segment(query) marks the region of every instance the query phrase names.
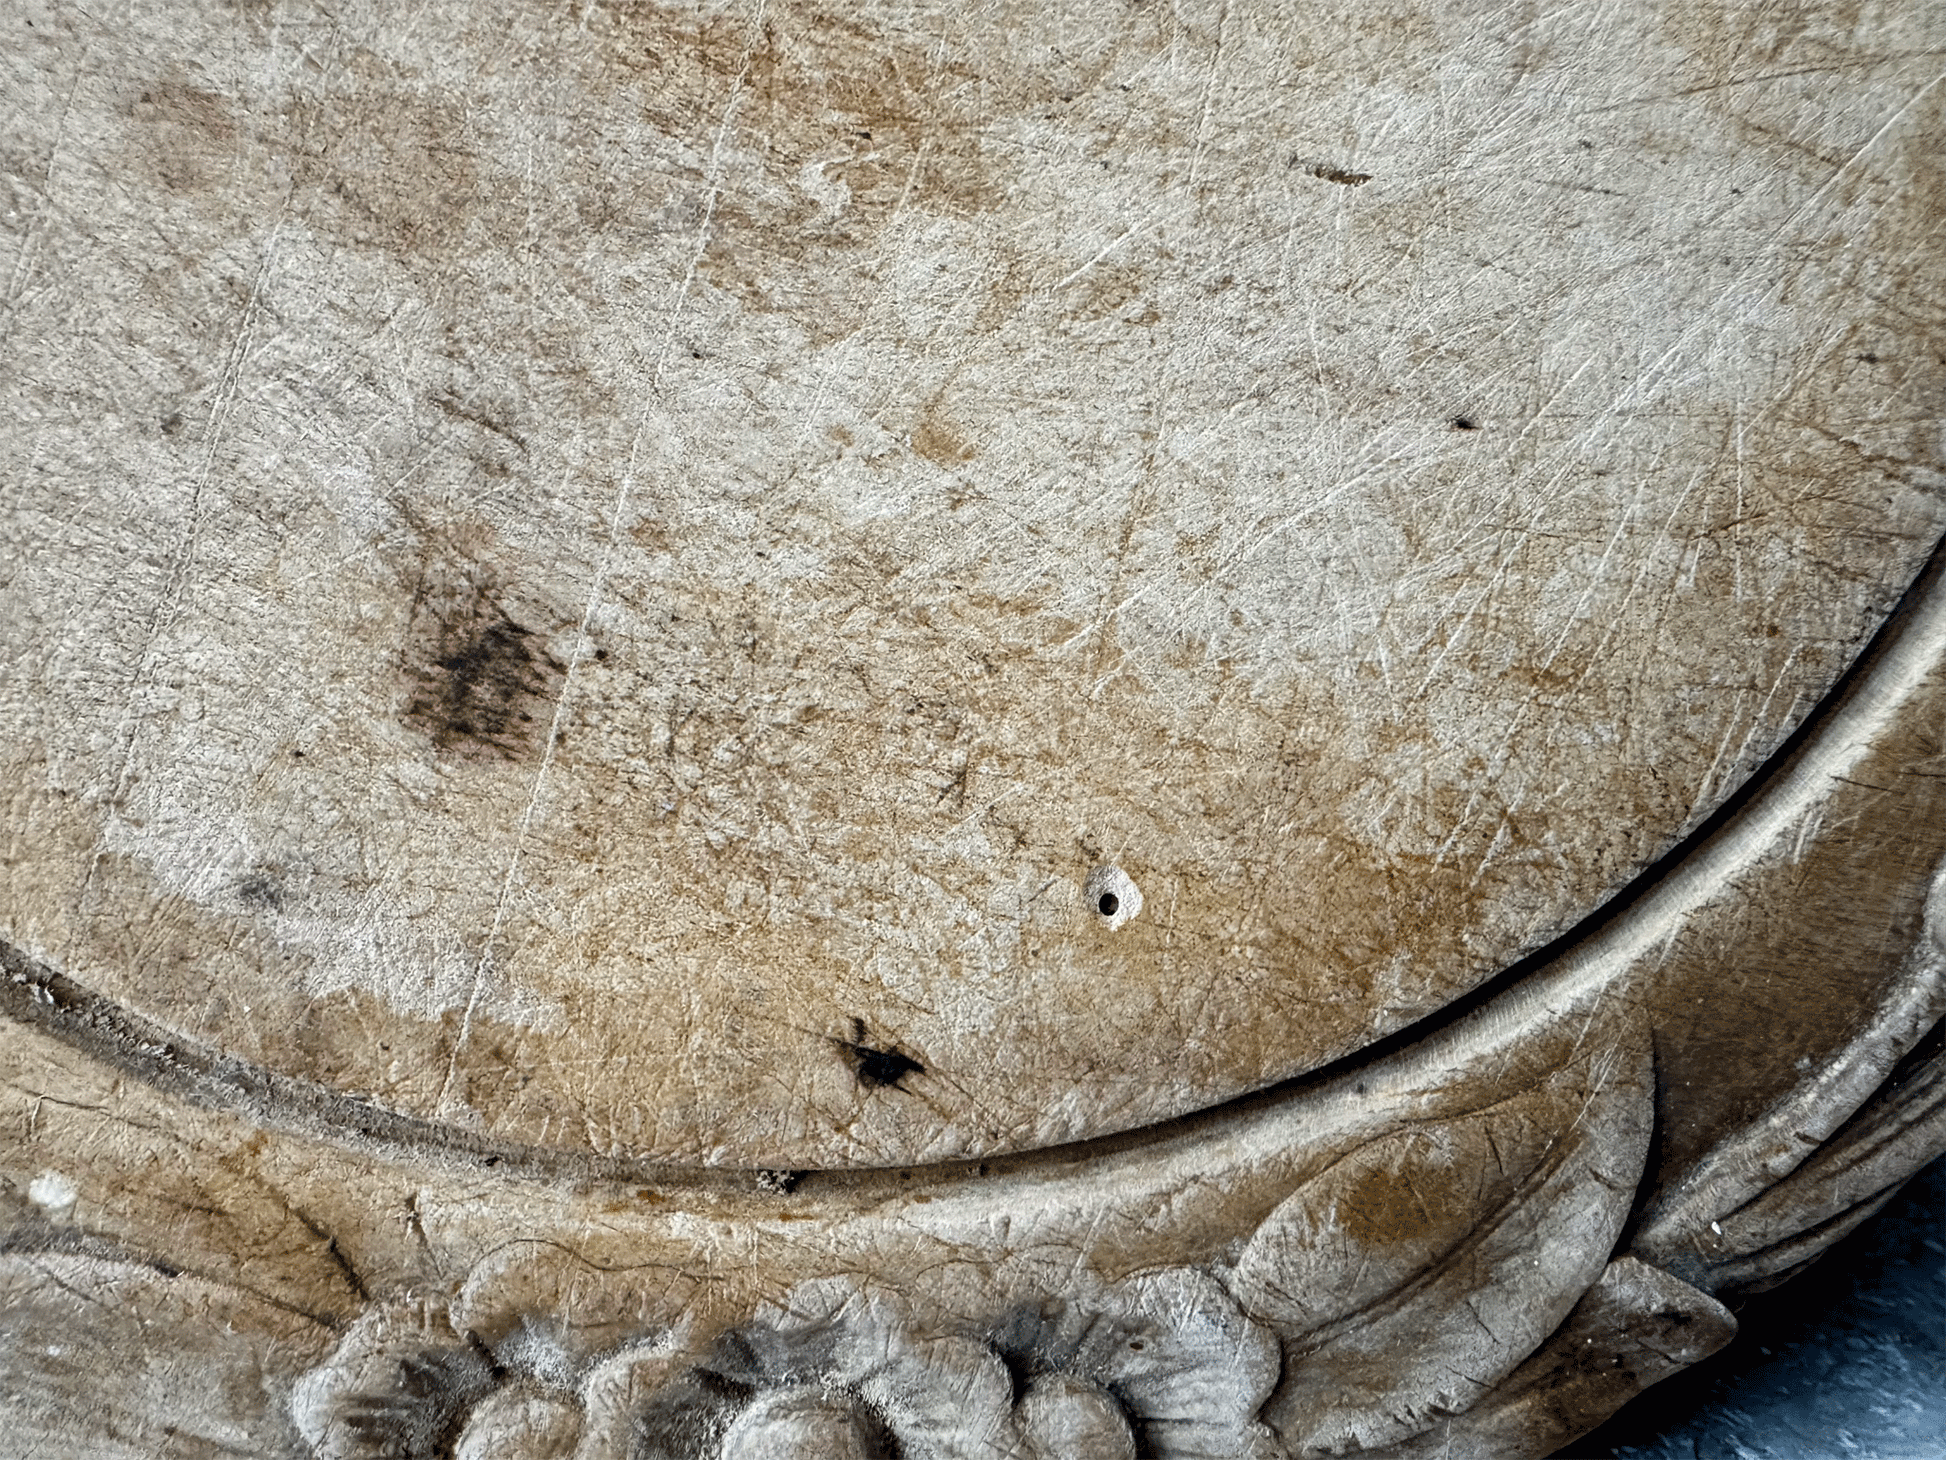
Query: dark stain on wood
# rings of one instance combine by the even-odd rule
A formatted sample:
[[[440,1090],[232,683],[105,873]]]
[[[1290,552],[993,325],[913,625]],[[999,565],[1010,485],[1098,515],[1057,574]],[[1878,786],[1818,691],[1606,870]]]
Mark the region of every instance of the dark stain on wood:
[[[565,667],[548,654],[537,631],[517,619],[511,605],[487,583],[465,574],[457,584],[425,584],[416,600],[405,663],[410,692],[402,718],[407,725],[425,735],[440,751],[514,760],[538,753],[545,739],[550,704],[564,677]]]
[[[229,167],[240,134],[226,97],[179,80],[165,79],[142,91],[128,108],[139,144],[157,178],[169,192],[180,194],[207,189],[219,183]]]
[[[880,1048],[868,1042],[867,1033],[863,1020],[853,1019],[853,1039],[834,1041],[852,1057],[858,1082],[867,1089],[888,1088],[904,1090],[903,1080],[909,1075],[926,1073],[925,1065],[895,1048]]]
[[[507,412],[486,409],[452,391],[431,397],[434,406],[449,416],[477,427],[498,437],[524,452],[529,448],[526,436],[501,417]]]
[[[936,465],[948,468],[962,464],[974,458],[978,452],[951,425],[935,415],[927,415],[914,430],[911,437],[911,447],[917,455]]]
[[[1308,170],[1312,176],[1336,184],[1355,187],[1361,186],[1372,179],[1372,174],[1352,171],[1325,163],[1320,162],[1309,165]]]
[[[251,872],[238,881],[235,888],[238,898],[249,907],[267,910],[275,910],[282,907],[284,900],[283,890],[273,870],[259,868]]]

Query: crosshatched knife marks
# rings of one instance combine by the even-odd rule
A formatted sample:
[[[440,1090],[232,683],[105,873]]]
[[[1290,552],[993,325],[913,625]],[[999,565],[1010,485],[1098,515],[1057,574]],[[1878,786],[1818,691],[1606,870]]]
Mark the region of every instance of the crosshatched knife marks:
[[[483,167],[464,98],[432,86],[369,49],[360,52],[360,75],[354,89],[293,87],[286,77],[258,73],[242,86],[197,85],[180,72],[169,73],[142,89],[126,108],[132,148],[172,196],[210,208],[246,211],[249,202],[279,195],[302,225],[332,235],[345,245],[379,254],[416,272],[443,273],[465,268],[459,241],[478,223],[506,213],[511,201],[483,184]],[[256,176],[236,164],[251,145],[273,147],[281,165]],[[381,105],[369,101],[374,90],[384,97]],[[220,65],[205,80],[224,76]]]
[[[1297,68],[1305,83],[1245,52],[1294,23],[1299,35],[1330,30],[1217,0],[1229,23],[1180,5],[1168,54],[1115,73],[1120,116],[1093,95],[1012,99],[986,73],[1045,75],[1041,8],[1005,22],[928,128],[969,125],[1003,186],[975,215],[920,196],[918,154],[870,247],[838,241],[856,194],[846,164],[814,155],[815,177],[750,152],[722,169],[756,220],[734,261],[763,288],[747,299],[703,275],[641,408],[640,322],[712,234],[718,175],[677,155],[727,104],[719,87],[696,110],[642,129],[601,37],[557,10],[515,8],[503,24],[436,0],[409,31],[371,22],[360,0],[291,46],[297,7],[271,17],[280,84],[317,89],[352,153],[392,92],[456,102],[480,185],[438,229],[371,227],[308,178],[284,298],[330,326],[298,338],[241,395],[226,442],[258,444],[214,517],[197,604],[246,634],[190,636],[168,668],[197,690],[267,698],[235,667],[267,641],[324,683],[318,664],[370,672],[337,700],[290,674],[303,777],[288,724],[258,734],[219,694],[158,717],[154,832],[76,974],[126,981],[98,1000],[52,978],[9,979],[9,1004],[61,1033],[6,1041],[12,1126],[50,1141],[7,1174],[1,1201],[49,1168],[72,1174],[84,1221],[112,1221],[200,1261],[360,1303],[515,1241],[604,1245],[591,1282],[657,1258],[685,1276],[662,1313],[736,1331],[754,1445],[788,1443],[793,1424],[845,1412],[842,1443],[878,1441],[865,1368],[825,1362],[826,1339],[847,1328],[882,1372],[889,1325],[866,1322],[855,1289],[766,1367],[777,1322],[749,1320],[799,1275],[885,1265],[890,1288],[960,1298],[956,1319],[1023,1310],[1044,1362],[1093,1336],[1236,1431],[1277,1381],[1280,1354],[1240,1318],[1180,1287],[1153,1291],[1171,1264],[1208,1296],[1243,1230],[1269,1214],[1253,1256],[1279,1273],[1258,1297],[1379,1295],[1368,1310],[1294,1319],[1279,1411],[1301,1429],[1369,1386],[1380,1425],[1465,1405],[1600,1254],[1626,1186],[1645,1101],[1637,1031],[1604,1027],[1625,964],[1564,964],[1458,1012],[1379,1059],[1133,1139],[1010,1160],[998,1181],[948,1171],[817,1172],[792,1193],[656,1176],[633,1190],[504,1178],[621,1170],[589,1150],[749,1160],[751,1133],[792,1170],[1096,1134],[1197,1107],[1439,1005],[1631,875],[1817,694],[1938,525],[1925,466],[1937,414],[1830,365],[1916,312],[1887,246],[1937,220],[1911,212],[1894,173],[1921,149],[1875,124],[1929,93],[1905,86],[1922,55],[1828,135],[1715,130],[1655,85],[1614,118],[1595,168],[1655,168],[1647,213],[1620,189],[1541,193],[1506,144],[1617,72],[1658,65],[1650,21],[1568,7],[1459,45],[1387,23],[1360,26],[1334,67]],[[651,562],[617,546],[633,617],[602,623],[617,653],[557,775],[402,724],[417,604],[343,573],[370,477],[450,505],[452,462],[424,455],[426,418],[441,438],[486,443],[505,468],[478,494],[519,546],[455,550],[445,562],[530,634],[582,667],[592,635],[554,637],[554,605],[608,602],[588,590],[592,520],[620,495],[583,464],[641,456],[672,549]],[[362,1104],[388,1060],[423,1072],[428,1020],[381,1006],[396,960],[342,1000],[318,999],[305,977],[261,959],[257,931],[311,916],[319,873],[364,868],[349,923],[392,906],[470,952],[492,894],[469,902],[482,863],[500,879],[486,951],[564,995],[566,1038],[480,1026],[462,1071],[475,1116],[504,1140]],[[180,389],[129,400],[91,380],[123,380],[129,339],[192,340],[185,369],[208,363],[192,288],[118,271],[99,246],[116,227],[145,238],[151,207],[189,240],[181,269],[228,256],[249,188],[63,196],[107,334],[45,311],[8,320],[29,351],[36,468],[133,462]],[[445,369],[425,338],[583,373],[636,409],[589,410],[594,391],[558,393],[504,448],[423,410]],[[1131,1368],[1058,1363],[1019,1386],[979,1363],[1046,1454],[1071,1460],[1068,1435],[1118,1439]],[[1125,669],[1101,705],[1074,710],[1057,644],[1085,617],[1131,479],[1157,486],[1158,530],[1111,553],[1129,591],[1110,594]],[[1273,283],[1258,236],[1265,212],[1227,212],[1259,179],[1259,159],[1300,148],[1372,167],[1387,180],[1355,195],[1349,185],[1263,168],[1313,215],[1357,220],[1339,249],[1305,226]],[[126,571],[81,469],[32,502],[40,523],[96,522],[23,597],[23,623],[87,620],[87,591],[49,578]],[[952,431],[979,447],[946,473],[901,450],[938,394],[930,371],[958,371],[984,259],[1015,257],[1024,307],[983,321],[1005,338],[953,377]],[[215,533],[236,520],[292,522],[310,513],[290,552],[347,611],[235,592]],[[35,690],[51,700],[41,755],[84,765],[91,742],[85,634],[64,627]],[[1152,1317],[1202,1313],[1196,1371],[1118,1333],[1084,1291],[1112,1271],[1159,1299]],[[326,805],[299,857],[243,849],[209,878],[213,899],[186,910],[147,895],[226,836],[241,843],[298,806]],[[395,1450],[442,1407],[439,1386],[396,1353],[345,1398]],[[1093,920],[1128,910],[1077,900],[1071,874],[1139,848],[1164,915],[1112,939]],[[1771,197],[1824,230],[1765,232],[1780,216],[1720,204],[1793,145],[1840,182]],[[862,8],[839,50],[889,51],[946,72],[953,40]],[[649,789],[699,685],[730,685],[691,747],[688,806]],[[650,621],[691,584],[737,625],[692,655]],[[528,1425],[524,1372],[480,1402],[454,1460]],[[1846,832],[1912,807],[1895,776],[1827,788]],[[1185,1440],[1129,1408],[1125,1449],[1246,1453],[1240,1435]],[[313,1020],[302,1071],[336,1087],[290,1082],[244,1063]],[[636,1293],[591,1294],[576,1281],[552,1294],[646,1339]],[[1145,338],[1110,266],[1135,259],[1170,312]],[[28,869],[26,927],[67,913],[57,856]],[[1720,919],[1634,920],[1638,932],[1758,921],[1738,876],[1698,879],[1739,896]],[[1168,429],[1141,439],[1152,360],[1198,360],[1170,376]],[[249,1208],[208,1173],[270,1186],[264,1243],[239,1254]],[[252,44],[194,45],[195,6],[180,4],[185,47],[249,70]],[[1854,56],[1894,55],[1870,17],[1836,29]],[[556,201],[601,167],[601,225]],[[240,125],[233,173],[285,182]],[[574,64],[536,99],[536,35]],[[967,1385],[932,1387],[949,1433],[966,1431]],[[1103,286],[1102,309],[1044,297],[1049,278]],[[793,260],[788,237],[806,197],[818,245]],[[1861,1009],[1871,986],[1832,980],[1825,1008]],[[1921,361],[1938,340],[1916,318],[1892,329]],[[1778,262],[1779,290],[1750,293],[1751,260]],[[40,794],[39,762],[8,781],[16,806]],[[742,624],[782,621],[790,642],[746,643]],[[1197,182],[1169,199],[1171,179],[1143,161],[1186,164]],[[957,517],[911,486],[949,476]],[[1483,434],[1447,434],[1451,411],[1479,407]],[[777,444],[851,437],[836,460]],[[385,377],[332,415],[339,380]],[[112,144],[72,176],[119,178]],[[284,864],[272,896],[246,896],[248,878]],[[1269,79],[1279,105],[1250,107],[1246,78]],[[1672,355],[1668,322],[1709,317]],[[233,808],[259,791],[270,813],[252,825]],[[1851,93],[1858,67],[1804,83]],[[913,1327],[917,1359],[952,1325]],[[701,24],[660,8],[654,36]],[[561,1312],[545,1300],[510,1303],[516,1318]],[[993,1306],[967,1297],[983,1284],[1014,1286]],[[1287,757],[1283,732],[1302,725],[1307,753]],[[232,1013],[259,1004],[246,1048]]]
[[[275,124],[289,152],[297,203],[307,221],[362,249],[380,250],[417,272],[465,271],[464,249],[459,246],[474,227],[510,213],[515,202],[487,180],[493,165],[480,156],[464,98],[428,89],[395,72],[387,86],[382,62],[373,78],[386,97],[384,108],[363,107],[328,90],[290,92]]]
[[[785,970],[766,1011],[808,990],[835,991],[802,1025],[837,1032],[855,1011],[958,1071],[1000,1028],[1019,1068],[995,1072],[998,1115],[865,1100],[899,1129],[824,1135],[882,1153],[987,1150],[1151,1119],[1331,1056],[1415,1016],[1605,896],[1742,771],[1817,693],[1939,519],[1923,462],[1934,441],[1888,360],[1927,358],[1898,244],[1916,147],[1905,125],[1817,160],[1783,132],[1724,132],[1721,105],[1762,122],[1795,87],[1852,88],[1828,142],[1909,99],[1920,62],[1840,26],[1830,47],[1871,61],[1803,79],[1642,100],[1549,138],[1536,161],[1492,147],[1560,102],[1550,75],[1605,102],[1682,51],[1663,51],[1650,21],[1592,27],[1585,11],[1443,46],[1436,14],[1339,28],[1228,24],[1215,82],[1211,15],[1121,14],[1089,28],[1036,11],[1005,35],[975,36],[972,12],[918,36],[883,9],[834,20],[773,14],[726,146],[724,195],[664,379],[668,416],[642,435],[640,540],[621,522],[601,673],[578,674],[565,745],[508,903],[493,976],[573,1011],[573,1044],[535,1040],[533,1080],[500,1112],[509,1138],[656,1141],[653,1154],[681,1160],[722,1133],[691,1098],[805,1140],[804,1107],[764,1105],[779,1052],[753,1015],[754,1045],[697,1058],[681,1095],[636,1054],[684,1041],[705,1011],[615,997],[749,987],[750,968]],[[206,853],[206,828],[250,842],[221,888],[222,916],[312,931],[342,992],[327,1010],[261,940],[145,915],[153,900],[125,895],[119,926],[152,928],[159,968],[254,962],[251,1055],[364,1090],[392,1089],[470,969],[507,863],[500,839],[533,785],[532,747],[435,731],[443,650],[425,619],[406,672],[403,595],[358,570],[374,512],[396,489],[426,504],[465,500],[509,540],[482,554],[482,650],[534,651],[586,599],[587,527],[612,501],[640,409],[641,330],[696,250],[737,37],[681,8],[514,9],[495,25],[435,6],[411,33],[356,23],[310,34],[323,70],[284,47],[295,9],[205,46],[184,23],[126,58],[104,115],[82,88],[63,202],[102,225],[139,231],[165,211],[179,259],[137,277],[91,252],[112,315],[55,317],[30,294],[16,323],[26,376],[53,423],[62,403],[123,375],[131,335],[166,386],[38,459],[73,463],[103,443],[135,470],[221,351],[208,305],[251,222],[292,192],[274,303],[327,327],[277,334],[279,369],[243,393],[224,441],[254,452],[223,489],[215,530],[268,517],[293,524],[275,570],[287,592],[236,591],[225,555],[199,558],[198,596],[252,640],[172,644],[167,758],[139,787],[146,830],[125,852],[176,889]],[[1021,913],[1079,825],[1169,857],[1167,938]],[[89,674],[127,646],[101,585],[22,568],[64,669],[37,686],[51,757],[71,763],[101,730]],[[277,760],[247,801],[233,765],[268,766],[294,741],[222,711],[272,635],[295,683],[279,704],[345,755]],[[1086,711],[1050,652],[1099,611],[1092,580],[1115,557],[1125,577],[1112,660],[1125,674]],[[203,128],[222,176],[178,190],[153,173],[162,128]],[[955,998],[913,1013],[879,999],[860,969],[936,970]],[[103,540],[71,561],[85,575],[137,582],[147,543]],[[1032,1094],[1041,1067],[1086,1068],[1099,1095],[1057,1114]],[[1132,476],[1160,485],[1158,530],[1116,555]],[[34,522],[89,521],[86,473],[55,478]],[[331,809],[306,827],[318,847],[263,856],[280,806]],[[281,910],[237,891],[260,861],[319,869],[284,883]],[[1168,429],[1146,440],[1156,359],[1194,359],[1170,386]],[[1716,306],[1752,256],[1789,288]],[[222,99],[186,98],[182,120],[128,107],[178,82]],[[1280,164],[1293,155],[1383,179],[1352,190]],[[452,883],[420,902],[399,869],[450,865]],[[153,186],[124,196],[91,182],[133,159]],[[405,991],[381,1060],[364,1020]],[[1645,277],[1609,266],[1650,249],[1672,264]],[[1313,741],[1298,774],[1278,747],[1293,725]],[[1193,198],[1169,170],[1202,138]],[[32,885],[64,889],[52,835]],[[747,652],[730,621],[784,624]],[[1800,218],[1830,159],[1859,156]],[[1355,103],[1383,75],[1387,125]],[[1250,106],[1249,87],[1270,77],[1286,106]],[[1848,424],[1836,442],[1813,428],[1821,403]],[[1074,748],[1113,742],[1081,777]],[[1854,338],[1828,330],[1832,309],[1858,317]]]
[[[981,74],[977,57],[961,58],[950,45],[918,47],[845,18],[810,12],[766,14],[752,45],[737,17],[691,17],[673,7],[619,6],[592,12],[592,28],[607,39],[617,78],[643,95],[651,123],[674,136],[693,136],[696,117],[721,110],[721,93],[734,81],[747,91],[742,125],[752,140],[738,149],[763,156],[767,183],[728,192],[713,205],[711,237],[699,266],[703,279],[753,310],[787,312],[822,342],[850,333],[862,323],[877,273],[894,263],[870,252],[906,215],[969,218],[1002,196],[982,155],[987,112],[1015,82],[1011,73]],[[806,268],[823,283],[814,294],[799,283]]]

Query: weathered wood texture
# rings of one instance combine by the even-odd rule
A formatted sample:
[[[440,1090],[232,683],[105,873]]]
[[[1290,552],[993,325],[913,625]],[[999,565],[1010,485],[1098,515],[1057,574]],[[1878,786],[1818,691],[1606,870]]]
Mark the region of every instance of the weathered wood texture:
[[[739,1164],[885,1164],[1019,1149],[1141,1125],[1302,1072],[1425,1015],[1580,919],[1721,801],[1833,681],[1943,529],[1929,234],[1938,219],[1936,57],[1905,7],[1751,21],[1740,7],[1459,16],[1429,10],[695,9],[624,6],[253,7],[11,7],[5,62],[14,258],[7,339],[10,934],[95,989],[185,1035],[406,1112],[565,1150]],[[1081,898],[1093,870],[1125,866],[1146,910],[1111,932]],[[924,1067],[891,1099],[856,1081],[853,1046],[892,1049]]]
[[[1946,999],[1946,491],[1941,465],[1942,25],[1906,6],[1350,7],[458,5],[166,4],[0,7],[0,223],[13,249],[0,338],[0,1455],[1200,1457],[1537,1455],[1735,1332],[1728,1302],[1810,1260],[1946,1142],[1936,1032]]]

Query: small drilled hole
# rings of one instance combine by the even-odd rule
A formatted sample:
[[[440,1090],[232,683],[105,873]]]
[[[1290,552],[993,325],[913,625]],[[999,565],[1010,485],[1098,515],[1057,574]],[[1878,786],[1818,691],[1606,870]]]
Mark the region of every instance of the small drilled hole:
[[[1112,932],[1140,914],[1143,906],[1143,893],[1121,868],[1111,865],[1093,868],[1084,882],[1082,908],[1092,908],[1104,930]]]

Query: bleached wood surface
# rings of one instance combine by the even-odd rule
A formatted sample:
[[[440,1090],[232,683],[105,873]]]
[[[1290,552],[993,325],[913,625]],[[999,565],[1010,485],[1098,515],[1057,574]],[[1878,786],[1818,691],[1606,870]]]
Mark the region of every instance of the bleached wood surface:
[[[422,6],[7,6],[0,58],[0,214],[13,250],[0,339],[0,527],[1,1053],[0,1452],[698,1455],[1536,1454],[1735,1331],[1720,1297],[1785,1276],[1936,1150],[1946,763],[1937,568],[1835,700],[1831,695],[1941,537],[1940,26],[1907,7],[1387,8]]]

